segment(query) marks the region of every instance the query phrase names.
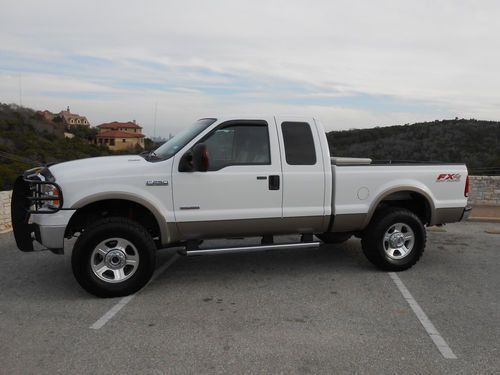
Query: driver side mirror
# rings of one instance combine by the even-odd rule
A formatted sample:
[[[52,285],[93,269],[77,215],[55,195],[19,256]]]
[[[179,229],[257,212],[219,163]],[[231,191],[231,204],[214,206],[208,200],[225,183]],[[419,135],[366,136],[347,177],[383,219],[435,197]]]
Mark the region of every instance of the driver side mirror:
[[[202,143],[195,146],[194,146],[192,150],[193,154],[193,161],[194,171],[206,172],[209,168],[209,162],[208,149],[206,145]]]
[[[209,168],[208,148],[205,144],[201,143],[196,145],[190,150],[185,153],[180,160],[179,169],[180,172],[193,172],[195,171],[206,172]]]

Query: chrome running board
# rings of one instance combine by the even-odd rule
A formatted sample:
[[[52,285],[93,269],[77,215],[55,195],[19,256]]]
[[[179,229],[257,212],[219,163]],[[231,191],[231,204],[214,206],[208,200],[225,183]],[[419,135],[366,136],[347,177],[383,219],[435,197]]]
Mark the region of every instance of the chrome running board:
[[[219,254],[236,253],[253,252],[273,250],[288,249],[297,249],[312,248],[316,248],[320,246],[320,242],[302,242],[300,243],[277,244],[267,245],[243,246],[239,247],[217,248],[207,249],[185,250],[178,252],[182,255],[190,256],[201,255],[212,255]]]

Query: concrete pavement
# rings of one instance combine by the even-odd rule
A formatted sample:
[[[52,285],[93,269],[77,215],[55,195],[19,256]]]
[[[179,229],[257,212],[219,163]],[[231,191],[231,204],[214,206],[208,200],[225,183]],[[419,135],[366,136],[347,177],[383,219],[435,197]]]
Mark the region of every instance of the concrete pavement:
[[[121,310],[97,330],[92,325],[120,303],[122,299],[99,299],[85,293],[70,274],[69,256],[57,256],[48,252],[22,253],[15,248],[12,233],[0,235],[0,373],[11,374],[93,374],[126,373],[149,374],[240,374],[425,373],[498,373],[500,369],[500,310],[499,235],[486,233],[499,226],[495,223],[466,222],[444,226],[445,231],[429,232],[426,252],[415,267],[397,275],[458,359],[444,358],[389,274],[376,269],[362,256],[359,240],[354,238],[341,245],[324,245],[318,249],[177,258],[150,284],[123,305]],[[159,252],[159,267],[173,258],[175,250]],[[249,240],[232,240],[231,244],[249,244]]]

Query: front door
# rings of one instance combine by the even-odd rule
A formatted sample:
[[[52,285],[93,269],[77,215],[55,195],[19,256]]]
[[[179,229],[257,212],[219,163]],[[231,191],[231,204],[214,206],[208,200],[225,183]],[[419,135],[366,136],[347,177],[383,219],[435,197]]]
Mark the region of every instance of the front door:
[[[281,164],[276,125],[273,118],[252,120],[233,120],[219,124],[206,136],[198,142],[206,145],[208,149],[209,168],[207,172],[179,172],[179,161],[184,153],[178,153],[174,160],[172,178],[174,209],[177,225],[184,238],[200,238],[215,237],[219,235],[249,235],[262,226],[263,221],[282,221],[282,181]]]

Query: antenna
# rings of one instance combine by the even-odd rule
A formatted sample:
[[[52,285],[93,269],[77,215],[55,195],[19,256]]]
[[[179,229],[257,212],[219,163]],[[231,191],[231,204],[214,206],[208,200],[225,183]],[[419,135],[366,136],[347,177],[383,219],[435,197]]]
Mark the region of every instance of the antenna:
[[[20,107],[24,106],[23,105],[22,100],[22,73],[19,73],[19,97]]]
[[[154,127],[153,138],[156,138],[156,133],[157,117],[157,104],[159,103],[155,102],[154,117]]]

